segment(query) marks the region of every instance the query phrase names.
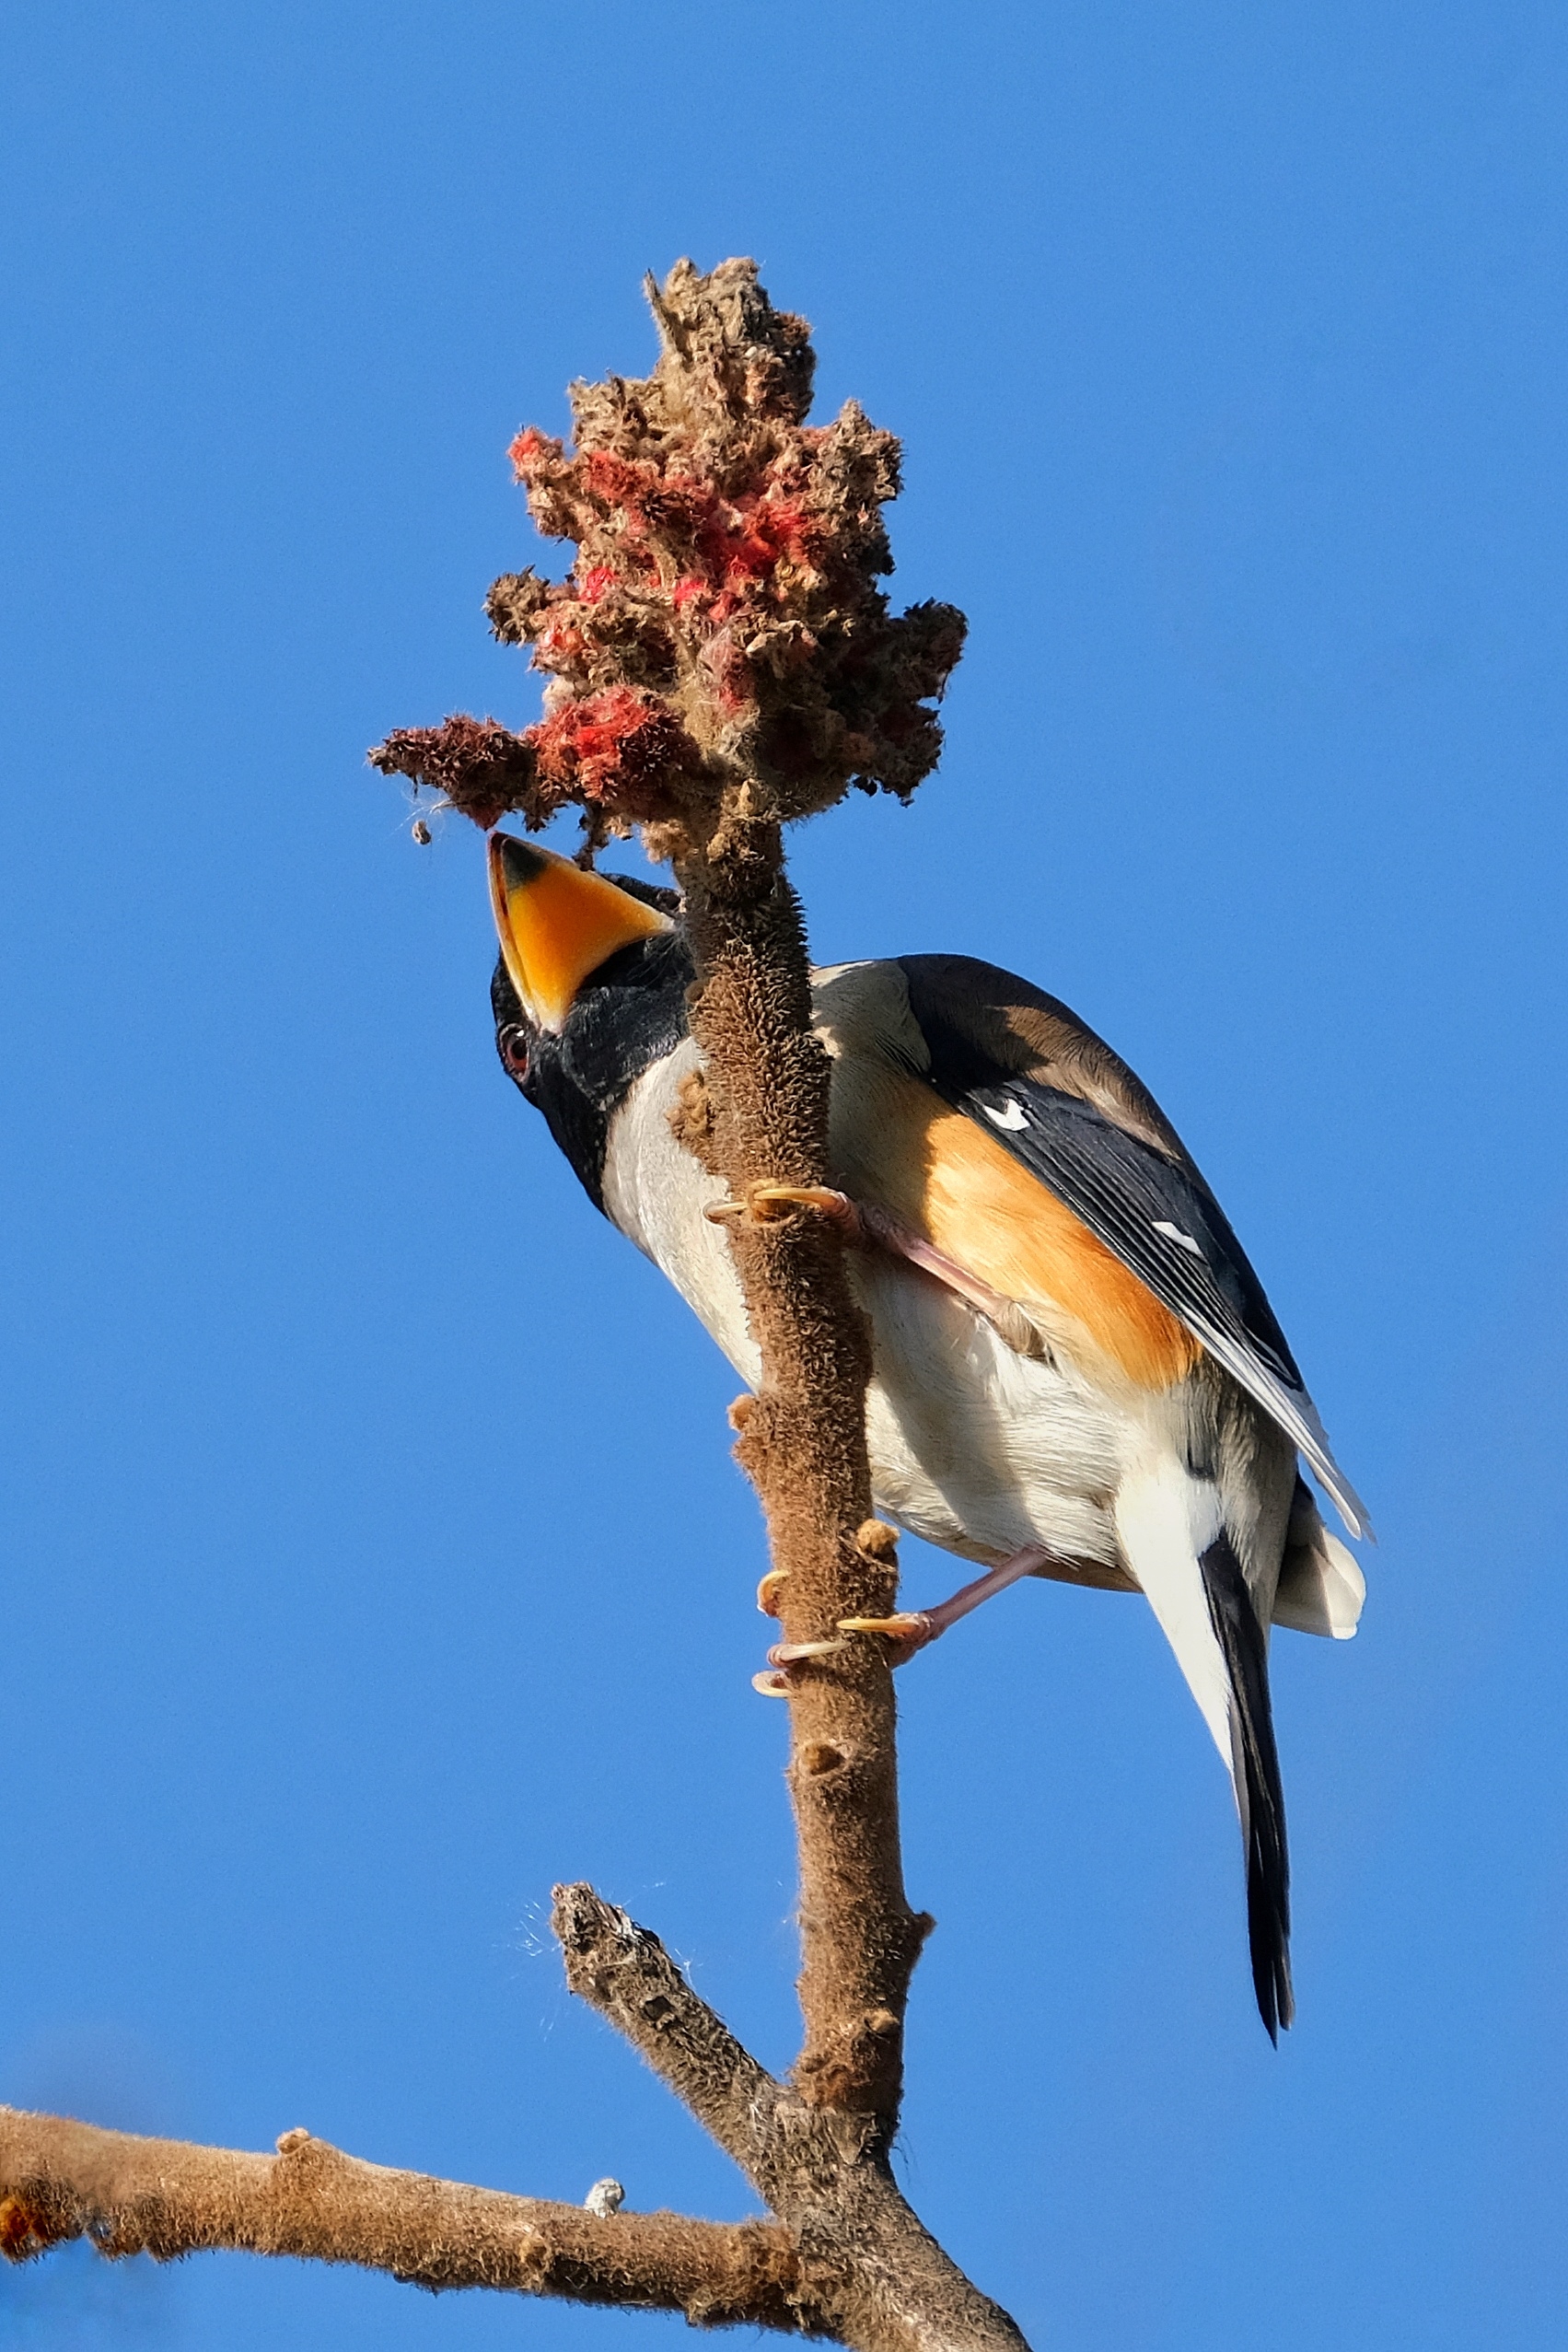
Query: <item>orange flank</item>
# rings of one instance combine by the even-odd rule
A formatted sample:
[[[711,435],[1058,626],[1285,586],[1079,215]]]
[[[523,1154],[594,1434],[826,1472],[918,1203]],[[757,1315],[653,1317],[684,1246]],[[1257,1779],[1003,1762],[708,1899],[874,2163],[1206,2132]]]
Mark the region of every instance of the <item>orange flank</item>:
[[[866,1169],[876,1197],[955,1262],[1030,1313],[1045,1333],[1071,1351],[1076,1330],[1133,1385],[1149,1390],[1167,1389],[1189,1374],[1202,1352],[1200,1344],[1130,1270],[1040,1182],[969,1117],[947,1107],[922,1080],[900,1077],[877,1086],[877,1147],[874,1170]]]
[[[540,1028],[559,1031],[584,981],[613,953],[635,940],[672,927],[668,917],[566,858],[509,835],[494,834],[490,843],[490,879],[496,926],[508,974],[527,1010]]]

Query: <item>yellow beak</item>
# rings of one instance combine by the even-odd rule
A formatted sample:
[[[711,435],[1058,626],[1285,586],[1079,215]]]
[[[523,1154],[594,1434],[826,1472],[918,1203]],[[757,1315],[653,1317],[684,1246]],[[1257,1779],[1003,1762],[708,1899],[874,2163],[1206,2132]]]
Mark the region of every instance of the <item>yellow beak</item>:
[[[535,1027],[559,1034],[583,984],[612,953],[637,940],[674,927],[668,916],[563,856],[510,835],[495,833],[489,842],[489,873],[493,908],[504,961],[513,985]]]

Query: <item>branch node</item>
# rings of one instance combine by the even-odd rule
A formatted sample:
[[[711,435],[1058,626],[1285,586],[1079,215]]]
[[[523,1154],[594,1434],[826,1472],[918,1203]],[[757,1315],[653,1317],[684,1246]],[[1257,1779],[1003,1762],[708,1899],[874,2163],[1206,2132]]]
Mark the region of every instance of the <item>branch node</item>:
[[[720,1173],[714,1155],[714,1108],[703,1071],[699,1068],[690,1071],[679,1083],[676,1106],[668,1113],[668,1124],[678,1143],[696,1159],[709,1174]]]
[[[855,1546],[865,1558],[885,1564],[896,1560],[899,1536],[897,1529],[877,1519],[868,1519],[856,1530]]]

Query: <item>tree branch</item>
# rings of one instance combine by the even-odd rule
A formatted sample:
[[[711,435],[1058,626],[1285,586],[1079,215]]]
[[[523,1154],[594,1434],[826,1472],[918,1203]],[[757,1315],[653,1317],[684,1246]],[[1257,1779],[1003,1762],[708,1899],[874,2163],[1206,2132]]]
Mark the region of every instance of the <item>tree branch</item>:
[[[873,2119],[812,2104],[758,2065],[686,1981],[656,1937],[581,1884],[555,1889],[553,1924],[564,1949],[569,1987],[600,2009],[742,2168],[790,2230],[800,2255],[802,2288],[835,2338],[860,2352],[1028,2352],[1009,2314],[980,2293],[920,2223],[894,2183]]]
[[[275,2157],[108,2131],[80,2123],[0,2107],[0,2251],[16,2262],[82,2235],[110,2258],[145,2252],[162,2261],[216,2247],[356,2265],[434,2289],[483,2286],[586,2302],[682,2311],[695,2324],[749,2323],[795,2334],[823,2329],[789,2232],[774,2222],[713,2223],[666,2213],[597,2216],[575,2206],[499,2193],[364,2162],[300,2130],[283,2134]]]
[[[624,1911],[605,1902],[589,1885],[580,1883],[553,1889],[552,1927],[563,1948],[568,1988],[600,2010],[756,2185],[781,2087],[748,2052],[688,1983],[656,1935],[635,1924]]]
[[[935,763],[942,736],[934,707],[964,641],[963,616],[934,603],[894,616],[877,580],[893,567],[880,509],[899,490],[900,448],[851,402],[828,426],[807,425],[814,360],[806,321],[773,309],[749,262],[728,261],[706,278],[682,262],[652,297],[663,349],[651,377],[572,388],[576,449],[528,427],[511,450],[540,531],[576,542],[572,576],[553,584],[528,571],[495,582],[488,604],[494,630],[553,674],[542,719],[518,736],[459,715],[437,729],[402,730],[370,753],[377,765],[432,786],[487,825],[508,807],[538,828],[568,803],[581,807],[589,847],[640,825],[651,856],[673,863],[695,968],[690,1026],[704,1057],[704,1093],[681,1132],[743,1210],[729,1239],[762,1369],[758,1395],[741,1405],[739,1457],[757,1486],[768,1522],[777,1601],[789,1645],[835,1639],[841,1618],[888,1614],[897,1589],[892,1531],[875,1524],[864,1422],[870,1347],[834,1232],[810,1212],[763,1217],[744,1210],[761,1182],[821,1187],[829,1178],[829,1063],[814,1032],[804,927],[784,869],[783,825],[832,807],[853,785],[907,798]],[[859,1637],[791,1671],[793,1795],[800,1851],[803,2043],[794,2079],[807,2101],[868,2118],[884,2148],[898,2129],[908,1983],[930,1921],[911,1912],[901,1879],[892,1681],[880,1643]]]
[[[883,1646],[858,1639],[835,1655],[795,1667],[789,1680],[793,1752],[787,1778],[795,1808],[800,1866],[801,2002],[807,2034],[794,2077],[806,2100],[872,2117],[884,2147],[896,2133],[902,2081],[902,2028],[911,1976],[930,1919],[912,1914],[904,1892],[899,1828],[895,1696]],[[870,1368],[867,1333],[850,1291],[839,1236],[812,1212],[731,1222],[729,1242],[763,1362],[760,1392],[740,1407],[738,1456],[756,1485],[766,1513],[780,1616],[788,1643],[830,1639],[844,1617],[886,1615],[895,1603],[897,1574],[893,1532],[873,1519],[864,1396]],[[828,1182],[829,1059],[811,1030],[807,961],[797,902],[784,876],[779,829],[735,816],[705,844],[676,858],[698,976],[691,1023],[703,1051],[714,1119],[708,1158],[741,1201],[755,1182],[814,1187]]]

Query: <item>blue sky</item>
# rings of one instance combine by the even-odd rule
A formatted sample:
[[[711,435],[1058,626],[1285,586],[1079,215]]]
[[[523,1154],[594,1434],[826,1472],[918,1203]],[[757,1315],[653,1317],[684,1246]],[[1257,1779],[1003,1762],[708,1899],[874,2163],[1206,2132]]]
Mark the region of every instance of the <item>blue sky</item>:
[[[909,1881],[942,1923],[917,1977],[903,2175],[931,2225],[1040,2341],[1068,2352],[1467,2351],[1562,2337],[1568,1777],[1557,1684],[1565,1647],[1563,1144],[1565,29],[1546,6],[736,6],[58,5],[4,17],[5,438],[4,1258],[0,2096],[244,2147],[301,2124],[371,2159],[571,2198],[614,2172],[636,2205],[749,2211],[745,2186],[562,1985],[543,1922],[552,1880],[587,1875],[658,1929],[760,2055],[786,2063],[795,2029],[783,1714],[753,1695],[761,1536],[720,1416],[735,1383],[676,1298],[596,1217],[494,1062],[480,840],[455,820],[423,851],[364,746],[460,706],[526,723],[538,691],[480,617],[488,580],[536,553],[503,451],[525,420],[562,429],[566,379],[649,364],[642,271],[746,251],[817,330],[822,408],[853,394],[906,441],[895,592],[953,598],[972,620],[942,769],[909,811],[856,801],[795,845],[820,958],[941,948],[988,954],[1063,995],[1129,1055],[1180,1126],[1254,1256],[1381,1537],[1357,1643],[1278,1639],[1273,1679],[1295,1856],[1297,2029],[1274,2055],[1251,2010],[1234,1826],[1222,1773],[1149,1615],[1135,1602],[1029,1585],[912,1665],[903,1684]],[[451,2297],[240,2257],[109,2272],[77,2253],[0,2282],[0,2335],[29,2346],[407,2352],[671,2338],[672,2323]],[[950,1564],[907,1545],[907,1589],[934,1598]]]

